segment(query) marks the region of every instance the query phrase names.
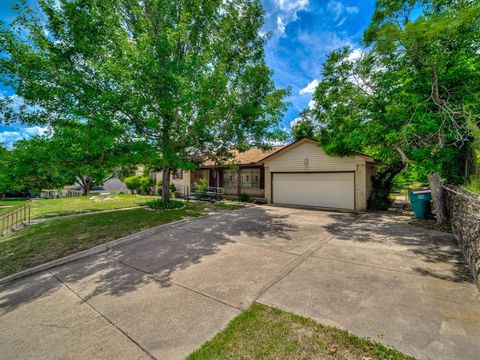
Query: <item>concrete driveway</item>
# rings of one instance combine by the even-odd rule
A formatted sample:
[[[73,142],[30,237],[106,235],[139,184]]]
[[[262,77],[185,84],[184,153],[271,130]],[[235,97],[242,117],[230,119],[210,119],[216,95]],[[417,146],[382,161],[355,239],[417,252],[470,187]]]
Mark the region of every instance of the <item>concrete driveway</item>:
[[[264,206],[238,210],[171,226],[140,241],[2,286],[0,292],[0,358],[35,359],[93,358],[100,359],[181,359],[226,326],[229,321],[255,301],[275,306],[349,330],[358,335],[368,337],[420,358],[439,359],[478,359],[480,352],[480,298],[476,287],[470,282],[451,236],[406,225],[406,218],[383,214],[354,215]]]

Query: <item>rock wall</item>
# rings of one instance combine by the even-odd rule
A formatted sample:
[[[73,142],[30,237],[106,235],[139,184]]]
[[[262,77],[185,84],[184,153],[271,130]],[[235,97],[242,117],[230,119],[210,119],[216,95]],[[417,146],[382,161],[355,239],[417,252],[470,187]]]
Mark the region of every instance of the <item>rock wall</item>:
[[[450,186],[444,186],[444,193],[448,215],[451,223],[453,232],[460,246],[471,273],[480,290],[480,196],[466,191],[458,187]]]

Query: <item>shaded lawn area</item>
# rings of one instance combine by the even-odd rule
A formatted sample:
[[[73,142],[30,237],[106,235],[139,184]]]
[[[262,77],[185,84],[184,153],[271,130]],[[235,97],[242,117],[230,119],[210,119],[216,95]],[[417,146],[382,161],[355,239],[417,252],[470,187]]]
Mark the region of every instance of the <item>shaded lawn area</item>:
[[[75,197],[54,199],[34,200],[30,203],[32,207],[32,219],[38,218],[42,218],[81,213],[96,211],[109,210],[139,206],[150,200],[154,199],[159,197],[151,196],[132,195],[124,194],[117,195],[109,195],[102,198],[109,198],[106,200],[95,200],[91,198],[101,198],[103,197],[98,195]]]
[[[345,331],[332,327],[321,325],[313,320],[260,304],[254,303],[251,307],[231,321],[225,329],[189,356],[187,360],[212,359],[354,359],[414,359],[395,350],[369,340],[357,337]]]
[[[19,271],[87,249],[95,246],[142,230],[188,217],[196,217],[206,214],[211,211],[239,209],[239,206],[219,204],[215,205],[206,203],[188,202],[185,209],[170,211],[154,211],[141,208],[98,214],[94,214],[53,220],[29,226],[19,231],[0,239],[0,277],[15,273]]]

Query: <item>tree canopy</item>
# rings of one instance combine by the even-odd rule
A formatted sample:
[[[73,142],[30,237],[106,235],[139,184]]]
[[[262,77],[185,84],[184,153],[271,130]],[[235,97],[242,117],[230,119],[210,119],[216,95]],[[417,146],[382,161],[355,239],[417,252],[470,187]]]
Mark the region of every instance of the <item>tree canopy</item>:
[[[125,134],[122,140],[144,143],[143,164],[156,169],[164,169],[163,196],[168,199],[169,173],[176,168],[190,168],[206,157],[216,159],[228,156],[230,148],[244,149],[253,146],[263,146],[283,135],[278,126],[285,108],[283,100],[288,91],[275,89],[271,78],[272,72],[265,64],[263,47],[267,38],[259,34],[263,21],[263,8],[258,0],[145,0],[115,0],[104,2],[93,0],[40,0],[41,15],[34,12],[24,2],[18,7],[19,17],[8,27],[3,27],[0,33],[0,49],[5,55],[0,60],[0,80],[15,90],[26,102],[19,110],[4,101],[0,108],[7,120],[56,126],[73,121],[101,124],[103,129],[121,124]]]
[[[314,121],[310,117],[308,113],[304,113],[300,118],[296,119],[292,125],[292,129],[291,134],[293,141],[297,141],[307,137],[310,138],[314,138],[316,135],[316,130]]]
[[[372,22],[364,35],[364,49],[361,57],[354,58],[349,48],[343,48],[332,52],[323,66],[322,78],[314,94],[315,106],[311,113],[320,129],[319,135],[322,146],[329,154],[346,155],[359,151],[373,156],[383,163],[379,181],[384,190],[380,196],[385,202],[395,177],[408,163],[413,163],[418,170],[426,174],[438,172],[449,181],[462,181],[472,139],[467,122],[469,117],[478,123],[480,112],[480,46],[480,7],[478,1],[388,1],[378,0]]]

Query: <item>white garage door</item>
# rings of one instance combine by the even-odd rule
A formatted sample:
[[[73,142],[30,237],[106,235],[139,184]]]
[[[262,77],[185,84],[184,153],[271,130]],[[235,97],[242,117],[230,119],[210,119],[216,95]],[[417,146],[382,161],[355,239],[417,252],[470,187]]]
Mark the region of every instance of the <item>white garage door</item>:
[[[354,172],[349,173],[277,173],[273,174],[273,203],[282,204],[300,205],[347,209],[353,210],[355,205],[354,200]]]

